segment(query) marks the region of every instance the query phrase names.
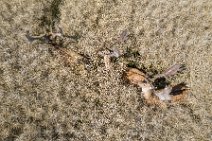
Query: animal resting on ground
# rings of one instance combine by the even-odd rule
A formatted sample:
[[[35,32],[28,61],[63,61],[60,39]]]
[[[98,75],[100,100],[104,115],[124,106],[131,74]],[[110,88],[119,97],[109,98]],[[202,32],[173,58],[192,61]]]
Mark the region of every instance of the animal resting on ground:
[[[161,80],[167,79],[167,78],[172,76],[179,72],[181,72],[184,68],[184,66],[179,64],[175,64],[167,69],[161,74],[157,75],[152,78],[151,78],[146,74],[143,72],[135,68],[130,68],[125,72],[125,76],[126,80],[128,80],[129,83],[137,86],[141,88],[142,88],[142,92],[143,96],[146,101],[147,104],[153,105],[166,106],[166,101],[173,103],[178,102],[184,100],[188,93],[189,88],[187,87],[185,83],[181,83],[173,86],[167,83],[168,84],[165,84],[163,88],[159,89],[158,88],[156,82],[155,84],[156,80],[158,82]]]
[[[125,77],[130,83],[142,88],[142,93],[147,103],[150,104],[162,106],[166,106],[165,100],[166,101],[170,101],[171,103],[179,101],[181,101],[185,98],[188,93],[189,88],[187,87],[185,83],[181,83],[177,85],[173,86],[172,85],[168,85],[168,83],[164,83],[165,87],[161,89],[156,85],[161,83],[161,81],[163,81],[179,72],[181,72],[184,68],[184,66],[179,64],[175,64],[170,67],[163,72],[163,73],[156,75],[152,78],[151,79],[148,75],[141,71],[135,68],[131,68],[126,71],[125,76]],[[46,43],[48,43],[61,50],[62,53],[67,57],[69,61],[67,62],[71,62],[69,58],[73,58],[73,53],[72,53],[65,48],[57,47],[59,46],[63,46],[63,39],[66,38],[73,38],[70,36],[65,36],[60,28],[59,31],[55,32],[51,32],[37,36],[31,36],[28,31],[25,37],[29,40],[28,41],[32,42],[36,40],[40,40]],[[113,57],[117,58],[120,56],[120,52],[116,49],[112,49],[112,50],[103,51],[98,53],[99,55],[104,57],[104,61],[106,69],[109,70],[111,67],[110,63],[110,59]]]

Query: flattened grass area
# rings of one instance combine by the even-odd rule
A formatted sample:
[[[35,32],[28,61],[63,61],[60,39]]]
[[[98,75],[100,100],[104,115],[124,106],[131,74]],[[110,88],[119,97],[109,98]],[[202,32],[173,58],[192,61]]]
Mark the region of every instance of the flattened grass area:
[[[48,0],[44,1],[38,0],[0,0],[0,19],[0,141],[40,141],[44,140],[73,141],[130,141],[143,140],[147,141],[170,140],[201,141],[212,140],[212,94],[211,90],[212,74],[212,0],[201,1],[187,0],[170,1],[164,0],[82,0]],[[172,83],[186,82],[191,88],[188,99],[184,102],[162,109],[158,107],[146,105],[138,88],[125,84],[122,79],[122,74],[128,64],[141,68],[145,68],[147,72],[161,71],[174,63],[184,63],[188,69],[183,73],[172,78]],[[69,57],[70,61],[67,65],[66,58],[62,53],[51,45],[38,41],[29,43],[25,36],[28,30],[33,36],[45,33],[56,26],[61,27],[65,35],[74,37],[64,48],[74,53]],[[98,51],[107,48],[116,48],[126,55],[112,62],[112,68],[110,72],[105,71],[103,59],[98,56]],[[123,30],[130,34],[125,42],[117,42]],[[80,58],[77,54],[81,54]]]

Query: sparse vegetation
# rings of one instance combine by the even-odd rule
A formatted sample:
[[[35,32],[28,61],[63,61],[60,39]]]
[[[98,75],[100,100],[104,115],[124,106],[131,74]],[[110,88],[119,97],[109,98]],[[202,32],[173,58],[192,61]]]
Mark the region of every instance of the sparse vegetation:
[[[149,140],[153,141],[160,140],[192,140],[203,141],[212,140],[211,132],[212,116],[211,78],[212,67],[212,19],[211,11],[212,5],[211,0],[201,1],[186,0],[188,1],[146,0],[141,1],[129,0],[122,1],[118,0],[108,1],[102,0],[96,1],[86,0],[82,1],[76,0],[49,0],[45,1],[37,0],[1,0],[0,19],[0,117],[0,141],[26,141],[30,140],[37,141],[43,140],[74,141],[85,141],[89,140],[96,141]],[[146,105],[139,89],[123,83],[122,74],[127,66],[136,67],[147,72],[150,76],[158,73],[174,63],[185,64],[187,68],[184,72],[171,80],[175,85],[184,81],[192,88],[187,101],[163,109],[159,107]],[[29,43],[25,36],[28,30],[32,35],[44,34],[52,30],[56,30],[57,26],[62,28],[64,35],[72,37],[74,41],[67,44],[65,53],[48,44],[37,41]],[[104,60],[97,55],[99,50],[110,49],[118,49],[123,55],[115,61],[111,60],[111,71],[105,71]],[[63,54],[69,54],[68,58]]]

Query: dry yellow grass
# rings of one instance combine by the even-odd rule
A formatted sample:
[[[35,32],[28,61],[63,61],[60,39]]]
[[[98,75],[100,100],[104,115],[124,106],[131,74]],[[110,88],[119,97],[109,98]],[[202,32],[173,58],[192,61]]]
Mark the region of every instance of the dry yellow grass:
[[[143,140],[147,141],[166,140],[188,140],[195,141],[212,140],[212,105],[211,85],[212,79],[212,12],[212,0],[181,0],[175,1],[157,0],[86,0],[82,1],[76,0],[64,0],[60,4],[60,0],[15,0],[11,1],[1,0],[0,21],[0,140],[4,141],[53,140],[63,141],[67,140],[76,141],[88,140],[97,141],[103,140],[108,141]],[[184,81],[191,87],[191,92],[187,101],[165,109],[145,105],[139,91],[134,87],[123,84],[121,77],[123,71],[127,65],[135,65],[139,68],[145,68],[149,72],[155,73],[153,69],[162,70],[175,63],[185,63],[187,67],[185,73],[173,78],[173,82],[178,83]],[[67,64],[62,53],[51,45],[36,41],[30,44],[25,37],[27,30],[34,35],[42,34],[50,30],[52,25],[57,25],[61,27],[66,35],[72,36],[73,40],[65,47],[69,50],[84,56],[80,61]],[[110,72],[106,72],[102,58],[98,57],[97,51],[106,48],[117,48],[125,55],[114,61]],[[130,34],[126,41],[118,42],[120,35],[124,30]]]

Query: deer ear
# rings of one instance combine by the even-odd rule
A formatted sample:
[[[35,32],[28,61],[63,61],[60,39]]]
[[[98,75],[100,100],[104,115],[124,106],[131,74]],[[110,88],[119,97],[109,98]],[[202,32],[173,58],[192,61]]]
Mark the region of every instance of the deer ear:
[[[165,70],[162,74],[167,77],[175,75],[175,74],[184,70],[185,70],[185,65],[183,64],[175,64],[171,66]]]

